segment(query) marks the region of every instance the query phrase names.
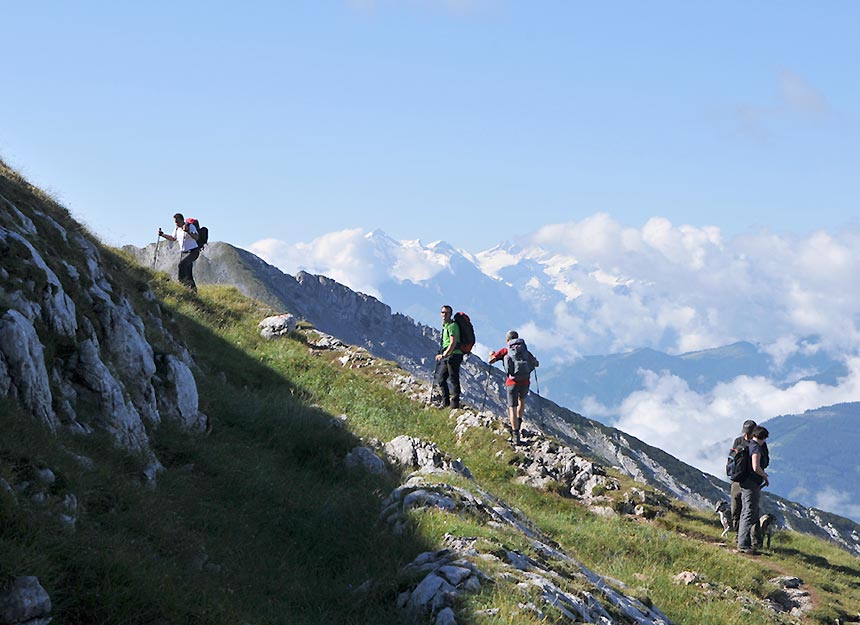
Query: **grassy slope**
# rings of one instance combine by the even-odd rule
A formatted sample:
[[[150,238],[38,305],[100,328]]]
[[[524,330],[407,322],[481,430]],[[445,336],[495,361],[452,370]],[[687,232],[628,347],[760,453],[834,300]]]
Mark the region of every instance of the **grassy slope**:
[[[752,617],[738,609],[738,597],[763,597],[775,589],[765,580],[783,572],[800,576],[812,589],[819,605],[806,622],[828,624],[836,615],[860,613],[860,561],[822,541],[791,534],[780,535],[772,554],[756,560],[740,558],[719,543],[716,519],[680,506],[655,522],[598,518],[568,498],[514,484],[513,451],[488,431],[471,431],[458,446],[447,413],[426,411],[380,383],[391,364],[353,372],[298,340],[264,341],[257,334],[256,323],[267,311],[230,288],[204,288],[199,298],[128,265],[129,281],[149,280],[172,322],[167,324],[189,344],[200,367],[201,408],[212,418],[213,430],[203,439],[162,427],[156,437],[156,451],[167,469],[155,491],[138,487],[136,461],[110,449],[101,438],[51,438],[6,402],[0,413],[0,477],[19,484],[33,464],[44,463],[59,475],[55,493],[75,492],[83,510],[77,532],[64,531],[51,516],[0,493],[0,575],[37,574],[54,601],[57,623],[398,623],[393,602],[407,580],[398,579],[397,570],[419,552],[437,547],[446,532],[481,537],[510,548],[529,549],[522,539],[504,531],[496,533],[474,519],[435,512],[416,513],[412,533],[396,538],[375,523],[380,502],[396,481],[343,471],[342,459],[362,435],[386,440],[403,433],[428,439],[466,462],[483,486],[518,507],[570,553],[597,572],[621,580],[654,602],[677,624],[718,625],[783,622],[751,603]],[[460,609],[473,622],[533,622],[517,612],[518,598],[501,584],[489,585]],[[674,586],[670,577],[683,570],[698,570],[714,589]],[[99,459],[98,469],[84,470],[64,449]],[[331,416],[347,413],[351,432],[330,428]],[[475,615],[477,607],[501,607],[497,617]],[[369,578],[375,582],[356,591]]]

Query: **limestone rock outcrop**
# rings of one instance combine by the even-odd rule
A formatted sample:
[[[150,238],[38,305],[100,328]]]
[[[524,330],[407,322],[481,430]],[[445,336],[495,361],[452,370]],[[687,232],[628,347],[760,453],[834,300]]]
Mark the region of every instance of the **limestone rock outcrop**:
[[[191,430],[204,430],[207,417],[200,412],[193,365],[186,348],[166,329],[161,310],[147,284],[129,277],[115,253],[104,250],[61,208],[2,167],[0,171],[0,256],[4,259],[0,275],[0,397],[9,397],[55,432],[62,426],[83,434],[99,430],[108,432],[117,444],[148,459],[145,475],[151,478],[161,467],[149,448],[150,431],[166,417]],[[152,343],[147,333],[148,325],[159,341]]]

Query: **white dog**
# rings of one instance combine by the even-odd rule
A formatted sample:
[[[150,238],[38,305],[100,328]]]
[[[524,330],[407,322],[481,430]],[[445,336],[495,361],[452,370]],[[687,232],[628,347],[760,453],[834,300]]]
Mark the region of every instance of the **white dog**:
[[[729,517],[730,511],[730,506],[728,502],[724,500],[720,500],[715,507],[715,511],[719,516],[723,531],[721,535],[722,538],[726,537],[731,528],[731,521]]]

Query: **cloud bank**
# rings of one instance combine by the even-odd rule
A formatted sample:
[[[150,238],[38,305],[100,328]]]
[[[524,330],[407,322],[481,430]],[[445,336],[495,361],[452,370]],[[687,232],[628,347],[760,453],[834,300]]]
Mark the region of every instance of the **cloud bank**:
[[[719,384],[710,392],[698,393],[691,390],[685,381],[669,374],[641,371],[643,389],[629,395],[615,411],[619,416],[615,426],[707,472],[720,477],[724,476],[726,450],[720,443],[739,435],[742,422],[750,418],[760,423],[780,414],[799,414],[818,407],[857,400],[860,395],[860,356],[845,359],[849,373],[834,386],[803,380],[785,389],[762,377],[740,376],[728,383]],[[589,406],[591,415],[610,412],[607,407],[591,402]]]
[[[301,269],[329,276],[357,290],[379,297],[400,285],[416,310],[432,311],[432,316],[418,320],[435,326],[438,301],[446,298],[458,307],[466,295],[445,290],[459,281],[468,280],[473,317],[483,317],[485,329],[495,320],[502,327],[484,331],[489,338],[509,327],[520,329],[543,361],[557,365],[580,355],[616,353],[646,347],[679,354],[745,340],[760,344],[773,358],[777,368],[769,378],[742,376],[702,394],[691,389],[684,380],[664,372],[641,371],[642,387],[615,406],[604,406],[591,399],[578,408],[589,417],[603,419],[701,469],[720,476],[725,462],[721,443],[735,435],[747,417],[760,422],[780,414],[798,414],[817,407],[860,399],[860,291],[854,286],[860,271],[860,233],[855,229],[795,236],[761,230],[726,239],[717,227],[677,226],[662,218],[651,218],[640,228],[624,227],[607,214],[596,214],[580,221],[547,225],[515,242],[472,255],[441,243],[425,245],[418,241],[395,241],[379,231],[341,230],[303,244],[264,239],[251,246],[252,251],[291,274]],[[803,380],[786,387],[786,383],[814,372],[778,370],[790,355],[820,350],[846,363],[848,373],[835,387]],[[835,492],[821,495],[823,508],[854,505]]]
[[[758,231],[725,240],[717,227],[676,226],[662,218],[652,218],[640,228],[625,228],[606,214],[597,214],[580,221],[545,226],[514,244],[471,255],[441,243],[425,245],[418,241],[395,241],[379,231],[368,233],[360,229],[336,231],[304,244],[268,239],[251,244],[250,250],[290,274],[301,269],[329,276],[354,289],[379,297],[387,286],[408,282],[425,287],[434,310],[442,288],[458,275],[458,263],[472,263],[485,273],[486,284],[469,285],[478,293],[507,281],[512,289],[511,299],[522,298],[518,319],[505,319],[499,323],[527,330],[537,348],[569,358],[649,347],[673,353],[684,353],[746,340],[762,344],[779,362],[797,350],[811,349],[804,339],[816,335],[816,348],[836,355],[860,352],[860,291],[853,285],[860,272],[860,232],[851,229],[837,233],[817,232],[801,237]],[[418,320],[435,324],[436,318]]]
[[[579,354],[617,352],[645,346],[680,353],[748,340],[771,346],[774,354],[800,349],[803,337],[814,335],[821,337],[823,347],[836,353],[857,351],[860,346],[860,294],[851,284],[860,269],[860,232],[846,231],[835,234],[817,232],[801,238],[762,231],[724,240],[717,227],[674,226],[663,218],[652,218],[641,229],[625,228],[603,213],[578,222],[546,226],[528,237],[527,243],[557,256],[566,256],[574,260],[559,277],[567,282],[575,282],[580,295],[556,305],[550,325],[541,324],[548,344],[575,341]]]

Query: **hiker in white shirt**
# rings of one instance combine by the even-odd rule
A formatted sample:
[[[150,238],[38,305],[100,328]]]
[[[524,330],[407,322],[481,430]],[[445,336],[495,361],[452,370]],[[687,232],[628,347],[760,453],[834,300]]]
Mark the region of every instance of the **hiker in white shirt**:
[[[178,267],[178,280],[196,292],[196,285],[193,278],[193,264],[199,256],[200,249],[197,243],[199,234],[195,226],[191,223],[187,223],[181,213],[174,214],[175,229],[173,235],[165,234],[160,228],[157,235],[171,241],[179,241],[181,250],[180,261]]]

